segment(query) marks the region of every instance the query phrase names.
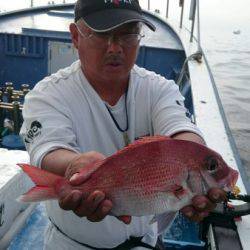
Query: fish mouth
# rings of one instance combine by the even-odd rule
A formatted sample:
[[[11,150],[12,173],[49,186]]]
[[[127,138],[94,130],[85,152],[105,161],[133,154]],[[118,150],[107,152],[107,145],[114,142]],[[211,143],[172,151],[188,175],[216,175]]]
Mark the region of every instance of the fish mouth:
[[[231,190],[234,188],[237,182],[239,174],[238,171],[234,170],[235,169],[230,169],[230,171],[228,175],[224,178],[218,181],[221,187],[228,188]]]
[[[239,175],[238,171],[237,171],[233,169],[232,170],[230,181],[230,185],[233,189],[234,188],[237,182]]]

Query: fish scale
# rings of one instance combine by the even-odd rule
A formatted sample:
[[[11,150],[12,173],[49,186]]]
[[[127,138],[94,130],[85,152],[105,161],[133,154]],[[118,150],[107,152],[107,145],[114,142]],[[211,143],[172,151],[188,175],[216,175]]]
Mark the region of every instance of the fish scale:
[[[58,198],[58,185],[67,185],[69,191],[76,189],[86,193],[90,193],[96,190],[100,190],[104,192],[107,198],[113,202],[112,214],[117,216],[124,215],[140,216],[158,214],[177,211],[186,205],[190,204],[192,197],[196,194],[205,194],[208,188],[215,187],[226,188],[231,189],[237,181],[238,173],[227,165],[220,155],[214,151],[203,145],[193,142],[181,140],[175,140],[165,136],[153,136],[149,137],[145,137],[133,143],[102,161],[83,167],[81,174],[89,176],[84,183],[78,186],[71,186],[68,180],[45,171],[24,164],[20,164],[21,168],[26,172],[35,183],[36,187],[21,197],[21,201],[34,201]],[[46,194],[44,184],[48,178],[47,195]],[[39,178],[43,178],[42,185],[39,184]],[[57,182],[57,187],[53,186],[53,182]],[[43,186],[43,191],[41,191],[41,186]]]

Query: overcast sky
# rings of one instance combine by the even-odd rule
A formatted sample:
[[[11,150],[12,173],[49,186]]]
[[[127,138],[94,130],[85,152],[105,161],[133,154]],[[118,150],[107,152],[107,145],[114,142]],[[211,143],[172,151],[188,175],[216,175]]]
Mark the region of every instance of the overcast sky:
[[[250,1],[248,0],[201,0],[200,3],[201,14],[203,25],[207,24],[211,26],[211,22],[218,26],[222,22],[228,22],[229,25],[236,25],[234,26],[250,24]],[[0,11],[7,10],[25,8],[30,6],[30,0],[0,0]],[[167,0],[151,0],[151,10],[159,9],[164,16],[166,10]],[[179,0],[170,0],[170,8],[176,7],[175,11],[171,11],[170,15],[179,17],[180,13],[180,9],[178,6]],[[33,0],[34,5],[45,5],[49,2],[53,2],[50,0]],[[147,8],[148,0],[140,0],[141,5],[143,8]],[[185,12],[187,16],[189,11],[188,6],[191,0],[185,0],[186,6]],[[62,3],[64,0],[54,0],[55,3]],[[66,0],[67,3],[74,2],[76,0]]]

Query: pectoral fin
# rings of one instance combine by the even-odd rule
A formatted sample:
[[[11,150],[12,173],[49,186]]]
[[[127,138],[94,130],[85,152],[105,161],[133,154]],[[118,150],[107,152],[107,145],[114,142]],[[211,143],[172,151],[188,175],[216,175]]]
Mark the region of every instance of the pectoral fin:
[[[201,174],[204,179],[209,187],[211,188],[214,187],[219,187],[217,182],[213,179],[213,177],[209,175],[206,171],[200,171]]]
[[[180,200],[184,197],[190,194],[190,190],[186,187],[188,186],[183,184],[181,185],[176,184],[172,186],[171,187],[171,191],[175,197],[179,199]]]
[[[199,172],[191,171],[190,171],[188,175],[187,183],[189,188],[190,188],[193,193],[198,194],[202,194],[203,192],[204,187],[203,189],[203,187],[201,175]]]
[[[158,228],[158,234],[163,234],[165,230],[167,230],[172,224],[174,220],[178,213],[179,212],[168,212],[161,214],[157,215],[156,214],[150,222],[150,224],[157,222]]]

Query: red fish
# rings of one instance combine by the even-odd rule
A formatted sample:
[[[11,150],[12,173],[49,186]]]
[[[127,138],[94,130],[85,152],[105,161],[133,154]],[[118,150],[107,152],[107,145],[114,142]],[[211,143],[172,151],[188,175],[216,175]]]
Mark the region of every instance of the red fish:
[[[69,190],[77,189],[86,193],[90,193],[96,190],[104,191],[106,197],[113,202],[112,214],[117,216],[126,215],[140,216],[144,215],[161,214],[165,212],[174,212],[191,203],[192,197],[198,194],[204,194],[212,187],[217,187],[229,190],[235,185],[238,177],[238,172],[228,166],[219,154],[205,146],[189,141],[171,139],[165,136],[154,136],[150,137],[145,137],[133,143],[109,157],[97,163],[94,163],[84,167],[82,171],[86,177],[86,181],[78,186],[71,186],[68,180],[64,178],[32,166],[25,164],[18,164],[25,171],[36,185],[36,186],[21,197],[21,201],[28,202],[39,201],[58,198],[58,191],[62,185],[67,186]]]

